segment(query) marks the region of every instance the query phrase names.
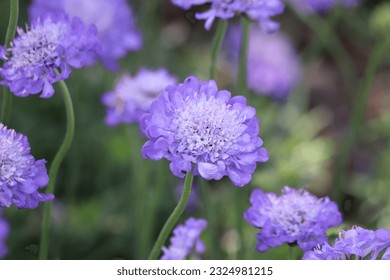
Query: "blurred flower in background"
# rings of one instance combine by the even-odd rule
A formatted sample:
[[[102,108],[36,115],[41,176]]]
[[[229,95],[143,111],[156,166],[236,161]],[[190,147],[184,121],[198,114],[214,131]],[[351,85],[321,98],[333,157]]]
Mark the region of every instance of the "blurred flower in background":
[[[203,219],[188,218],[184,225],[180,225],[175,228],[173,232],[173,236],[169,239],[171,244],[168,248],[164,247],[162,248],[163,252],[161,259],[164,260],[183,260],[190,256],[194,254],[193,258],[198,259],[200,254],[204,253],[206,249],[204,244],[200,238],[202,231],[204,231],[207,226],[207,221]]]
[[[49,1],[43,0],[34,0],[29,11],[31,19],[44,16],[51,13],[56,14],[61,11],[64,11],[71,16],[77,16],[86,24],[95,24],[98,30],[98,36],[102,45],[102,50],[97,57],[109,70],[117,70],[119,67],[117,61],[124,56],[130,51],[134,51],[139,50],[142,46],[142,37],[138,29],[135,24],[134,16],[131,8],[126,0],[53,0]]]
[[[27,96],[31,94],[39,94],[42,90],[41,98],[50,98],[54,93],[54,89],[52,84],[60,80],[66,80],[71,72],[70,66],[77,68],[90,64],[96,54],[101,50],[96,35],[96,29],[94,25],[84,26],[80,19],[76,18],[71,19],[62,13],[55,16],[49,16],[44,19],[36,19],[31,25],[26,27],[26,32],[18,28],[18,36],[11,42],[11,46],[0,58],[4,60],[4,64],[0,70],[0,83],[7,85],[16,96]]]
[[[1,209],[0,212],[0,259],[3,259],[7,253],[8,251],[6,244],[6,240],[8,236],[9,232],[9,226],[6,220],[1,217]]]
[[[310,250],[318,244],[327,240],[326,232],[329,228],[340,225],[342,221],[341,213],[338,211],[337,204],[331,201],[327,197],[318,199],[303,189],[296,190],[285,186],[280,197],[273,193],[265,193],[259,189],[254,190],[250,198],[251,206],[244,214],[244,219],[250,223],[255,227],[261,229],[261,232],[257,234],[258,243],[256,249],[261,252],[267,251],[270,248],[279,246],[285,243],[292,244],[296,242],[300,248],[304,251]]]
[[[361,2],[363,0],[288,0],[293,6],[296,10],[302,13],[325,13],[334,8],[334,7],[338,5],[342,5],[343,7],[350,8],[358,6]]]
[[[355,226],[351,229],[346,231],[342,230],[339,234],[339,238],[334,243],[333,247],[326,243],[319,245],[311,251],[306,252],[302,259],[309,260],[374,260],[378,259],[385,260],[390,260],[390,230],[380,229],[374,231]]]
[[[110,126],[115,126],[121,123],[128,123],[139,122],[142,114],[148,112],[153,101],[164,91],[167,86],[176,84],[178,80],[165,69],[161,68],[156,70],[142,69],[133,77],[127,74],[122,75],[117,81],[114,90],[111,92],[105,93],[102,98],[102,103],[107,107],[106,124]]]
[[[249,36],[249,41],[247,67],[247,79],[248,87],[259,94],[266,95],[278,100],[284,100],[290,92],[292,92],[299,82],[302,76],[302,71],[298,56],[289,39],[285,36],[279,33],[271,34],[264,34],[259,27],[252,25]],[[233,59],[232,64],[237,65],[238,56],[240,47],[241,30],[237,26],[230,28],[227,36],[226,43],[227,47],[232,54]],[[237,69],[231,74],[236,75]]]
[[[45,202],[54,199],[54,195],[50,194],[41,194],[38,190],[46,186],[49,180],[45,166],[46,160],[35,160],[30,153],[30,146],[27,137],[14,131],[13,129],[9,129],[0,123],[0,207],[9,207],[13,204],[19,208],[36,208],[39,202]]]

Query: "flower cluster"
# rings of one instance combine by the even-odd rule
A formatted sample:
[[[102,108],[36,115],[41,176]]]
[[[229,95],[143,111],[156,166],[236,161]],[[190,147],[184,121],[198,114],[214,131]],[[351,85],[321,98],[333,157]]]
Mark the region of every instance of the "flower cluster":
[[[188,257],[191,253],[195,253],[195,258],[199,258],[199,254],[205,253],[205,247],[203,243],[200,239],[200,235],[207,226],[207,221],[203,219],[188,218],[184,225],[180,225],[175,228],[173,232],[174,235],[170,238],[171,244],[169,248],[163,247],[163,254],[161,258],[163,260],[183,260]]]
[[[360,4],[361,0],[289,0],[295,9],[302,13],[325,13],[332,9],[337,5],[341,5],[347,8],[354,7]]]
[[[92,24],[96,25],[98,32],[98,37],[103,48],[97,57],[109,70],[118,70],[117,60],[125,56],[130,51],[135,51],[141,48],[142,44],[142,37],[137,27],[136,27],[132,10],[126,0],[34,0],[30,8],[30,17],[33,19],[51,14],[57,15],[60,12],[64,11],[71,16],[77,16],[86,24]]]
[[[0,259],[3,259],[6,254],[7,254],[8,250],[5,243],[6,243],[6,239],[9,233],[9,226],[7,222],[1,216],[1,211],[0,213]]]
[[[260,30],[257,26],[252,26],[250,30],[247,66],[247,83],[249,88],[260,94],[266,95],[278,100],[282,100],[286,98],[289,93],[293,90],[300,80],[302,71],[299,59],[291,43],[287,37],[279,33],[271,34],[266,34]],[[233,62],[236,66],[240,47],[240,28],[233,27],[229,31],[227,38],[227,44],[233,55],[231,57],[235,58]]]
[[[35,160],[30,153],[30,147],[27,137],[18,133],[11,129],[7,129],[3,124],[0,124],[0,208],[5,207],[9,207],[13,204],[19,208],[36,208],[39,202],[44,202],[52,200],[55,197],[51,194],[45,194],[39,193],[39,189],[45,187],[48,183],[49,178],[46,171],[45,160]]]
[[[351,229],[346,231],[341,231],[332,248],[326,241],[312,250],[305,253],[302,259],[309,260],[352,260],[350,259],[359,260],[366,259],[375,260],[379,259],[386,260],[390,260],[390,230],[380,229],[374,231],[365,229],[360,227],[355,226]]]
[[[279,0],[172,0],[172,3],[184,9],[188,9],[194,5],[199,5],[207,3],[211,4],[210,10],[200,13],[196,13],[195,18],[202,20],[206,20],[205,27],[208,31],[216,18],[220,18],[225,20],[234,17],[236,13],[241,13],[258,22],[263,31],[268,33],[277,30],[279,27],[279,23],[273,21],[269,18],[282,13],[284,9],[284,4]]]
[[[132,77],[126,74],[119,78],[112,92],[105,93],[102,99],[102,103],[107,107],[106,124],[110,126],[114,126],[123,123],[139,122],[140,116],[144,113],[149,111],[151,104],[164,90],[168,85],[172,85],[177,82],[176,78],[168,73],[166,69],[151,70],[141,69],[136,76]]]
[[[18,28],[18,37],[13,40],[10,48],[0,59],[4,60],[4,64],[0,71],[0,82],[8,86],[13,93],[17,96],[25,96],[42,92],[41,97],[48,98],[54,94],[53,83],[68,78],[71,71],[70,66],[78,68],[90,63],[93,58],[100,48],[96,34],[96,28],[92,25],[85,27],[79,18],[75,18],[71,19],[63,14],[56,17],[47,17],[44,19],[38,19],[32,23],[30,27],[26,27],[26,32]]]
[[[191,76],[186,79],[184,83],[169,87],[152,103],[150,112],[144,114],[141,123],[144,133],[149,139],[142,148],[143,157],[158,160],[164,157],[170,161],[170,168],[173,174],[181,178],[185,176],[184,172],[191,172],[195,175],[199,175],[207,180],[215,179],[219,180],[224,176],[228,176],[236,186],[243,186],[251,180],[251,175],[255,171],[257,162],[264,162],[268,160],[267,150],[262,147],[263,142],[259,136],[259,120],[255,117],[256,112],[254,108],[247,106],[245,97],[241,96],[231,97],[230,91],[218,90],[216,83],[212,80],[201,82],[195,77]]]
[[[244,219],[250,223],[255,227],[261,229],[261,232],[257,234],[258,243],[257,250],[263,252],[272,247],[276,247],[285,243],[297,243],[303,251],[311,250],[318,244],[327,240],[326,231],[329,228],[340,225],[342,221],[340,212],[338,211],[336,203],[330,201],[327,197],[319,199],[302,189],[298,190],[287,187],[283,187],[282,195],[278,197],[275,193],[265,193],[259,189],[254,190],[250,198],[251,206],[244,214]]]

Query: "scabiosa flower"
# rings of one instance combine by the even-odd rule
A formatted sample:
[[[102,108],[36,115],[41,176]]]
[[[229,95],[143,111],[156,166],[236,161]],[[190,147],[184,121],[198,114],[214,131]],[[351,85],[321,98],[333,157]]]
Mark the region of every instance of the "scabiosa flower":
[[[302,71],[298,56],[291,43],[287,37],[279,33],[271,34],[265,34],[256,26],[252,26],[250,30],[249,41],[247,65],[247,81],[248,87],[257,93],[268,96],[278,100],[282,100],[286,98],[290,92],[294,89],[300,80]],[[240,47],[240,42],[241,32],[239,28],[235,27],[229,29],[227,39],[227,43],[228,47],[232,53],[233,62],[236,66]]]
[[[30,147],[27,137],[14,131],[13,129],[9,129],[0,123],[0,207],[9,207],[13,204],[19,208],[36,208],[39,202],[44,202],[52,200],[55,197],[51,194],[41,194],[38,189],[45,187],[48,183],[48,177],[45,165],[45,160],[35,160],[30,153]]]
[[[42,20],[38,19],[32,23],[30,27],[26,27],[26,32],[18,28],[18,37],[13,40],[6,56],[0,59],[4,60],[4,64],[0,71],[0,80],[9,87],[14,94],[22,97],[42,92],[41,98],[49,98],[54,94],[53,83],[68,78],[71,71],[70,66],[78,68],[90,63],[92,58],[100,48],[96,35],[96,28],[92,25],[85,27],[78,17],[71,19],[64,15],[58,15],[56,18],[48,17]]]
[[[171,244],[169,248],[163,247],[163,254],[161,258],[163,260],[183,260],[187,257],[192,253],[195,253],[195,258],[199,258],[199,254],[205,253],[205,244],[201,241],[200,236],[202,232],[207,226],[207,221],[203,219],[188,218],[184,225],[180,225],[175,228],[173,232],[173,236],[169,239]]]
[[[116,83],[114,90],[103,95],[102,102],[107,108],[106,124],[110,126],[115,126],[121,123],[128,123],[139,122],[141,115],[149,110],[152,102],[161,94],[168,85],[172,85],[177,83],[177,79],[173,76],[165,69],[161,68],[156,70],[141,69],[136,76],[133,77],[127,74],[121,76]]]
[[[49,13],[56,14],[60,11],[64,11],[71,16],[78,16],[85,24],[95,24],[98,31],[98,36],[102,45],[102,49],[97,58],[110,70],[118,70],[118,65],[117,60],[125,56],[130,51],[135,51],[140,49],[142,45],[142,37],[138,29],[135,24],[133,12],[130,6],[126,0],[34,0],[30,8],[30,17],[34,19],[38,17],[47,15]]]
[[[298,190],[287,187],[283,187],[282,195],[278,197],[275,193],[265,193],[259,189],[253,191],[250,198],[251,206],[244,214],[244,219],[250,223],[255,227],[261,229],[261,232],[257,234],[258,243],[256,249],[262,253],[272,247],[276,247],[285,243],[297,243],[303,251],[310,250],[318,244],[327,240],[326,231],[329,228],[340,225],[342,221],[341,214],[338,210],[336,203],[332,202],[327,197],[319,199],[302,189]]]
[[[4,220],[1,216],[1,211],[0,213],[0,259],[3,259],[7,253],[8,251],[6,244],[6,240],[8,236],[9,232],[9,226],[5,219]]]
[[[169,86],[151,106],[150,112],[144,114],[141,123],[145,134],[149,139],[142,148],[143,157],[158,160],[164,157],[170,161],[170,169],[174,175],[182,178],[186,175],[182,172],[191,172],[195,175],[199,175],[207,180],[215,179],[219,180],[224,176],[228,176],[236,186],[243,186],[249,182],[256,167],[256,162],[264,162],[268,160],[267,150],[261,147],[263,142],[259,136],[259,121],[255,115],[255,109],[246,105],[246,99],[242,96],[231,97],[230,91],[218,90],[215,80],[200,82],[196,77],[190,76],[183,83],[176,86]]]
[[[279,0],[172,0],[172,3],[184,9],[188,9],[194,5],[199,5],[207,3],[211,3],[210,9],[204,12],[195,14],[196,19],[206,20],[205,27],[208,31],[211,27],[215,18],[228,19],[233,18],[237,13],[241,13],[258,22],[264,32],[273,32],[279,28],[279,23],[273,21],[269,18],[282,13],[284,9],[284,4]]]
[[[302,13],[325,13],[334,8],[335,6],[340,5],[345,6],[343,7],[349,8],[354,7],[360,4],[361,0],[289,0],[293,6],[296,10]]]
[[[312,250],[305,253],[303,257],[304,260],[351,260],[349,259],[358,260],[367,259],[374,260],[379,259],[386,260],[390,260],[390,230],[380,229],[375,231],[362,228],[357,226],[353,226],[352,229],[345,231],[344,230],[340,231],[339,236],[335,241],[333,247],[326,242],[319,245]]]

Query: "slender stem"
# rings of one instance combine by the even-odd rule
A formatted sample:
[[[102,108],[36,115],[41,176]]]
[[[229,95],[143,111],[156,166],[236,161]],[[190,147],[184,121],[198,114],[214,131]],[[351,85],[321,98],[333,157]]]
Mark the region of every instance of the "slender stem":
[[[290,245],[289,243],[288,248],[288,260],[295,260],[295,250],[294,250],[296,246],[294,245]]]
[[[246,92],[247,82],[247,65],[248,53],[249,35],[250,23],[250,19],[242,15],[241,20],[241,29],[242,27],[241,36],[241,43],[239,61],[239,67],[237,79],[237,87],[238,93],[242,94]]]
[[[228,20],[219,20],[216,32],[213,40],[211,52],[211,62],[209,75],[210,79],[214,79],[215,77],[216,71],[219,52],[227,29],[228,24]]]
[[[75,123],[73,106],[70,94],[66,85],[64,81],[60,80],[59,84],[64,100],[66,112],[67,125],[66,132],[63,142],[56,154],[50,167],[49,174],[49,183],[47,189],[47,193],[51,193],[54,194],[55,186],[56,179],[60,165],[65,156],[69,149],[73,140]],[[48,258],[49,234],[50,230],[51,203],[52,202],[47,202],[44,206],[43,220],[42,227],[40,246],[39,258],[43,260]]]
[[[10,14],[7,31],[6,34],[5,43],[5,47],[8,48],[15,35],[18,20],[19,10],[19,4],[18,0],[10,0]],[[10,91],[9,91],[7,87],[4,87],[3,92],[1,111],[0,120],[1,123],[6,124],[8,121],[10,115],[12,103],[12,95]]]
[[[340,204],[343,203],[342,199],[346,181],[347,167],[351,151],[361,126],[371,86],[376,72],[381,63],[385,53],[390,44],[390,36],[377,44],[370,57],[362,83],[357,93],[350,120],[347,133],[341,144],[339,156],[337,162],[333,184],[334,190],[334,197]]]
[[[166,222],[157,239],[149,256],[148,260],[156,260],[159,256],[161,249],[168,237],[184,210],[186,206],[191,193],[192,184],[193,180],[193,175],[189,172],[188,172],[185,179],[184,187],[182,195],[177,205]]]

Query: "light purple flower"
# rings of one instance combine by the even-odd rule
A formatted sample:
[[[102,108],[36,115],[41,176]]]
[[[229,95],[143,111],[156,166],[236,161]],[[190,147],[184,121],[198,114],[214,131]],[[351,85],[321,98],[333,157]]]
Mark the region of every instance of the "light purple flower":
[[[90,63],[94,56],[101,49],[96,36],[96,28],[92,25],[85,27],[78,17],[71,19],[64,15],[58,15],[56,18],[48,17],[42,20],[38,19],[32,23],[30,27],[26,27],[26,32],[18,28],[18,36],[12,41],[11,46],[8,50],[5,58],[0,58],[4,60],[4,64],[0,71],[0,79],[3,84],[7,85],[14,94],[22,97],[42,92],[41,98],[49,98],[55,93],[52,84],[58,81],[67,79],[71,71],[71,67],[79,68]]]
[[[44,188],[48,183],[48,177],[45,165],[46,160],[35,160],[30,153],[30,146],[27,137],[21,134],[17,133],[12,129],[8,129],[2,124],[0,124],[0,208],[5,207],[9,207],[13,204],[19,208],[36,208],[39,202],[44,202],[52,200],[55,197],[51,194],[41,194],[38,189]]]
[[[209,31],[216,17],[218,18],[226,20],[234,17],[237,13],[244,14],[253,20],[257,21],[264,32],[275,32],[279,27],[279,23],[272,21],[270,17],[278,15],[282,13],[284,9],[284,5],[282,1],[278,0],[202,0],[172,0],[172,3],[184,9],[188,9],[194,5],[199,5],[207,3],[211,3],[210,9],[201,13],[196,13],[195,17],[198,19],[206,20],[205,27]]]
[[[247,106],[245,97],[241,96],[231,97],[231,93],[225,90],[219,90],[214,80],[201,82],[196,77],[190,76],[183,83],[176,86],[169,86],[152,105],[149,113],[144,114],[141,123],[145,134],[149,139],[142,148],[143,157],[155,160],[165,158],[171,161],[170,168],[173,174],[181,178],[185,176],[184,172],[191,172],[195,175],[199,175],[207,180],[219,180],[224,176],[228,176],[236,186],[243,186],[249,182],[258,162],[264,162],[268,160],[267,150],[262,147],[263,142],[259,136],[259,120],[255,117],[256,112],[254,108]]]
[[[278,100],[282,100],[286,98],[291,91],[296,87],[299,82],[302,75],[302,69],[297,54],[288,38],[280,33],[268,34],[263,33],[257,26],[252,26],[250,30],[247,67],[247,81],[248,87],[257,93],[268,96]],[[227,38],[227,44],[232,53],[233,60],[234,65],[237,65],[238,56],[240,47],[240,28],[234,27],[229,30]]]
[[[332,247],[326,242],[323,243],[317,246],[312,250],[305,253],[303,257],[304,260],[348,260],[355,259],[359,260],[366,259],[374,260],[379,259],[386,260],[390,260],[390,230],[380,229],[375,231],[362,228],[354,225],[350,230],[344,231],[345,230],[340,231],[339,236]]]
[[[143,113],[148,112],[152,103],[165,89],[169,85],[177,84],[177,79],[173,76],[165,69],[150,70],[146,69],[142,69],[133,77],[127,74],[121,76],[116,83],[114,90],[103,95],[102,102],[107,108],[106,124],[110,126],[115,126],[121,123],[128,123],[139,122],[140,117]]]
[[[348,8],[353,7],[355,7],[360,4],[361,0],[289,0],[295,9],[302,13],[325,13],[329,11],[338,5],[343,5],[343,6]]]
[[[302,189],[297,190],[289,187],[284,187],[281,196],[271,193],[265,193],[259,189],[254,190],[250,198],[251,207],[244,213],[244,219],[250,223],[255,227],[261,229],[261,232],[257,234],[258,243],[256,249],[261,252],[267,251],[270,248],[279,246],[285,243],[297,243],[303,251],[311,250],[318,244],[327,241],[326,230],[332,227],[340,225],[342,221],[341,214],[338,210],[336,203],[332,202],[327,197],[319,199]]]
[[[195,258],[199,258],[199,254],[205,253],[205,244],[201,241],[200,236],[202,232],[207,226],[207,221],[203,219],[188,218],[184,225],[180,225],[175,228],[173,232],[173,236],[169,239],[171,244],[168,248],[164,247],[162,248],[163,252],[161,259],[164,260],[183,260],[187,258],[191,253],[195,253]]]
[[[6,220],[1,217],[1,209],[0,211],[0,259],[3,259],[6,255],[8,251],[8,249],[6,245],[6,240],[8,236],[9,232],[9,226]]]
[[[98,36],[102,46],[102,50],[97,57],[109,70],[117,70],[119,67],[117,61],[124,56],[130,51],[135,51],[140,49],[142,45],[142,37],[138,29],[135,24],[133,12],[127,0],[124,0],[34,0],[30,8],[30,17],[34,19],[38,17],[47,15],[49,13],[57,14],[58,12],[63,10],[71,16],[78,16],[85,24],[95,24],[98,31]]]

